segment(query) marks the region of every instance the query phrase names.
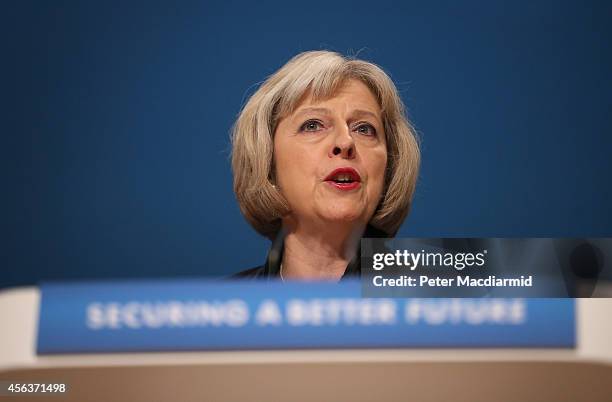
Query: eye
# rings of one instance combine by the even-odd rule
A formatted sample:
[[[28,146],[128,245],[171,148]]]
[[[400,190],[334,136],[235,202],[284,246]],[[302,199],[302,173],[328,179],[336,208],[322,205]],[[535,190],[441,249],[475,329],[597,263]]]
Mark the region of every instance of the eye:
[[[302,132],[315,132],[321,130],[323,127],[323,123],[317,120],[308,120],[301,125],[299,131]]]
[[[371,124],[367,123],[362,123],[364,124],[360,124],[354,129],[359,133],[368,136],[376,136],[376,130]]]

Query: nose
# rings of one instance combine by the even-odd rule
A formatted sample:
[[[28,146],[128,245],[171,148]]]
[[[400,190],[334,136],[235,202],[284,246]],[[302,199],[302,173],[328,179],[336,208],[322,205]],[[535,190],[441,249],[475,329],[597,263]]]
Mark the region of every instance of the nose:
[[[344,159],[354,159],[356,151],[355,148],[355,142],[353,136],[350,134],[348,126],[343,129],[338,131],[334,137],[331,151],[328,156],[331,158],[338,156]]]

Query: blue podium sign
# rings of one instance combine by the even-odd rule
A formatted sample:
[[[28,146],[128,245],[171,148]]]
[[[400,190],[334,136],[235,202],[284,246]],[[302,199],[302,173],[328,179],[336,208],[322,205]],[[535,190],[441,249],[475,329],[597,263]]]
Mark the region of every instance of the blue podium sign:
[[[362,298],[360,281],[335,284],[327,283],[285,283],[270,281],[155,280],[151,281],[132,281],[46,284],[41,287],[42,295],[37,349],[39,354],[69,353],[157,351],[336,348],[467,347],[526,347],[567,348],[575,346],[575,307],[573,299],[434,299]]]

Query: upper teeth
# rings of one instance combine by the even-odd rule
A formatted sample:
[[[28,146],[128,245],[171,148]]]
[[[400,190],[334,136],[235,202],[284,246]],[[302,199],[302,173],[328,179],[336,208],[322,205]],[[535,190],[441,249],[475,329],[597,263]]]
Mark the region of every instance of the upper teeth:
[[[347,174],[340,174],[336,176],[336,181],[351,181],[352,179],[351,175]]]

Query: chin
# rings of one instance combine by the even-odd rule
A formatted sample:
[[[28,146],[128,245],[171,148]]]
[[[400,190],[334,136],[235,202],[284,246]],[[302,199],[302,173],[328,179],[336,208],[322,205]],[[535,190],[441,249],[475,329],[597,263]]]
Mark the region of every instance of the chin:
[[[354,207],[350,208],[334,207],[326,210],[320,215],[326,220],[332,222],[353,222],[362,221],[363,216],[365,212],[363,209]]]

